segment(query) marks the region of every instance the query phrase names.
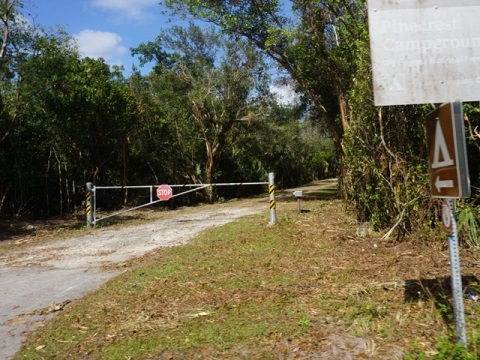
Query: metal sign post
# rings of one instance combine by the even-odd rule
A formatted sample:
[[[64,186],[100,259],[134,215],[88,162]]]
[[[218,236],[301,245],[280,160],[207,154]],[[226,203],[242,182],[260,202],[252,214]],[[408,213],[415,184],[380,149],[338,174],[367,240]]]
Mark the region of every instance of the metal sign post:
[[[428,114],[426,118],[427,138],[429,157],[430,178],[432,197],[445,199],[442,208],[442,226],[446,233],[449,246],[450,267],[454,316],[456,334],[459,342],[466,344],[466,336],[464,308],[457,227],[455,217],[455,198],[464,198],[470,196],[470,185],[467,160],[465,137],[463,127],[463,119],[462,104],[458,102],[444,104]]]
[[[480,97],[480,38],[477,34],[476,30],[480,13],[480,3],[476,0],[405,0],[401,1],[381,0],[368,0],[368,11],[373,77],[374,101],[376,106],[440,103],[457,99],[465,101],[477,101]],[[442,212],[443,226],[448,235],[456,332],[460,342],[466,343],[463,297],[458,244],[458,237],[454,213],[454,199],[470,197],[470,189],[461,101],[443,105],[427,115],[427,136],[432,197],[446,199],[447,203]]]
[[[455,217],[455,205],[453,199],[446,199],[451,216],[449,221],[452,231],[447,236],[449,247],[449,252],[452,290],[456,334],[459,342],[466,344],[467,343],[464,311],[464,306],[462,284],[458,238],[457,227]]]

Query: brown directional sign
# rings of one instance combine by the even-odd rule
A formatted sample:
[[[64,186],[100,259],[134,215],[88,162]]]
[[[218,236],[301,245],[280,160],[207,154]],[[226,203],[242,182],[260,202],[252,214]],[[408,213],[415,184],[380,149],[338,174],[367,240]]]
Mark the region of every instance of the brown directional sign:
[[[428,114],[426,118],[427,139],[429,156],[430,180],[432,197],[439,198],[464,198],[470,196],[470,184],[466,151],[465,136],[463,126],[463,115],[461,102],[453,102],[444,104]]]

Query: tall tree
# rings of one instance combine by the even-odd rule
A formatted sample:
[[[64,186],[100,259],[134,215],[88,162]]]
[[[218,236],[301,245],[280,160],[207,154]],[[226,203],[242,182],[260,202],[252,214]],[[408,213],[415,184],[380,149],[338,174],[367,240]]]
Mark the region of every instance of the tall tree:
[[[174,27],[167,33],[159,35],[155,43],[146,44],[134,49],[134,53],[142,55],[144,60],[155,58],[156,62],[155,68],[157,72],[174,74],[178,82],[183,84],[186,93],[190,115],[205,146],[205,156],[202,161],[204,168],[201,179],[195,169],[190,169],[190,178],[198,181],[202,180],[212,184],[215,180],[220,162],[227,147],[232,145],[234,139],[231,135],[235,127],[247,126],[260,114],[260,92],[266,91],[265,81],[266,75],[261,56],[243,40],[232,41],[215,33],[212,28],[203,30],[192,24],[188,29]],[[190,131],[190,127],[180,125],[177,129]],[[185,136],[181,136],[178,142],[185,144]],[[213,196],[211,192],[209,196],[211,201]]]
[[[164,0],[163,4],[173,10],[174,14],[189,16],[216,24],[227,33],[240,35],[260,49],[291,76],[312,105],[311,113],[318,114],[319,119],[324,121],[342,159],[341,183],[344,196],[354,203],[360,221],[371,221],[378,227],[392,226],[402,236],[430,216],[426,185],[425,159],[423,149],[423,129],[421,119],[426,110],[420,107],[397,107],[380,110],[373,106],[366,6],[365,0],[294,0],[290,1],[270,0],[263,1],[239,0],[224,1]],[[422,215],[414,214],[420,208]]]
[[[123,154],[135,119],[135,104],[120,72],[111,70],[103,61],[80,57],[73,39],[62,31],[47,32],[33,22],[24,21],[21,11],[21,3],[17,1],[3,1],[0,7],[3,23],[3,52],[0,88],[0,205],[0,212],[7,214],[41,216],[64,213],[80,202],[79,197],[85,182],[89,180],[106,179],[108,175],[117,178],[127,167],[127,157],[118,155]]]
[[[25,77],[22,70],[22,66],[25,62],[42,54],[45,44],[58,38],[58,44],[63,42],[62,37],[57,34],[49,34],[32,22],[27,22],[21,11],[23,5],[21,1],[4,0],[0,2],[0,46],[1,52],[0,65],[0,212],[8,206],[14,214],[25,210],[25,204],[34,202],[24,191],[31,185],[27,181],[23,181],[36,171],[40,165],[37,157],[43,154],[43,143],[44,133],[41,129],[41,123],[35,115],[40,105],[29,95],[36,95],[25,90]],[[28,143],[32,143],[32,147],[28,149]],[[35,174],[32,178],[38,178]]]
[[[218,25],[226,32],[242,36],[264,52],[291,76],[313,104],[320,117],[326,124],[341,153],[343,132],[347,129],[349,120],[347,98],[355,73],[358,42],[366,42],[366,8],[365,1],[312,0],[294,0],[290,2],[281,2],[277,0],[269,0],[260,2],[248,0],[222,1],[208,0],[200,2],[193,0],[163,0],[163,4],[173,9],[176,14],[187,15]]]
[[[17,0],[3,0],[0,4],[0,13],[2,33],[1,43],[0,50],[0,59],[4,59],[6,57],[7,47],[10,42],[11,28],[13,23],[14,25],[16,10]]]
[[[152,72],[146,76],[137,71],[128,80],[130,90],[137,104],[137,123],[136,132],[131,135],[131,149],[130,153],[131,161],[136,164],[136,171],[130,174],[129,181],[135,183],[156,183],[193,182],[197,179],[190,177],[195,175],[191,170],[195,165],[195,150],[196,134],[188,108],[187,88],[185,84],[179,81],[177,75],[170,72]]]

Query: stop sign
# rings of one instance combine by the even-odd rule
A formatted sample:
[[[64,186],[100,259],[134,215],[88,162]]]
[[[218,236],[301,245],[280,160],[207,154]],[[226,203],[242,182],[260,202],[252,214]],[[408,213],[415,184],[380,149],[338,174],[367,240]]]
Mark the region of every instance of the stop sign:
[[[157,190],[157,196],[161,201],[165,201],[170,199],[172,196],[172,189],[169,185],[163,184],[164,185],[160,185]]]

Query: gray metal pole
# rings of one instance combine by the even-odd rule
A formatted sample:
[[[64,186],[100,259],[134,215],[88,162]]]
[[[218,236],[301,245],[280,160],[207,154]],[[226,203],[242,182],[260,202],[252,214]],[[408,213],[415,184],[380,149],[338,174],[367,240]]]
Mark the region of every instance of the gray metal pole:
[[[462,285],[458,239],[457,226],[455,216],[455,204],[453,199],[448,199],[448,205],[451,211],[452,223],[453,227],[451,233],[447,235],[449,246],[450,265],[451,273],[451,279],[455,324],[456,334],[459,342],[467,344],[464,311],[464,305]]]
[[[268,224],[272,225],[276,224],[276,210],[275,193],[276,189],[275,184],[274,174],[275,173],[271,172],[268,174],[269,182],[269,196],[270,204],[269,202],[270,210],[270,223]]]
[[[93,183],[87,181],[86,186],[87,191],[86,196],[86,212],[87,224],[87,228],[91,228],[94,225],[94,221],[92,211],[92,196],[94,196],[93,187]]]

